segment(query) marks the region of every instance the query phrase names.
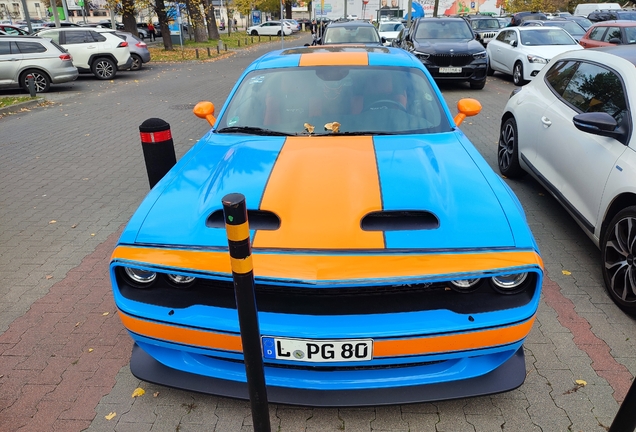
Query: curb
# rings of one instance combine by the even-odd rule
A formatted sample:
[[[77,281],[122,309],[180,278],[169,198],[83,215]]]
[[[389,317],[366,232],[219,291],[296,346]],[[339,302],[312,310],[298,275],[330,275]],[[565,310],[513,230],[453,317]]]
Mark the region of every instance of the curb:
[[[36,98],[28,101],[22,102],[2,108],[0,108],[0,117],[7,114],[11,114],[19,111],[25,108],[32,108],[37,106],[46,99],[42,97],[36,97]]]

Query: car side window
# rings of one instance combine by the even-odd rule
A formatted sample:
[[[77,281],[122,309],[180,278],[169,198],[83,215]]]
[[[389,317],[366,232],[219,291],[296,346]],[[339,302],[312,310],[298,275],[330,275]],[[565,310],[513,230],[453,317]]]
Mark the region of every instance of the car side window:
[[[19,41],[15,43],[21,53],[40,53],[48,51],[43,45],[37,42],[27,42]]]
[[[560,96],[565,92],[566,88],[577,69],[579,63],[572,61],[560,61],[551,67],[544,77],[549,87],[551,87],[554,92]]]
[[[508,35],[509,31],[502,31],[497,35],[496,40],[497,40],[505,43],[506,41],[507,33]]]
[[[0,55],[6,55],[11,54],[11,43],[6,41],[0,41]]]
[[[102,42],[106,41],[106,37],[99,33],[95,31],[89,31],[90,35],[94,41],[98,42]]]
[[[618,27],[609,27],[602,40],[605,42],[609,42],[610,39],[615,38],[621,39],[621,35],[620,28]]]
[[[619,122],[626,111],[627,107],[626,97],[620,77],[611,70],[596,64],[581,62],[578,68],[570,80],[563,94],[563,98],[570,104],[582,112],[604,112],[610,114]]]
[[[588,37],[589,39],[594,40],[601,41],[605,32],[606,28],[607,27],[594,27],[596,28],[592,29]]]
[[[58,44],[60,43],[60,32],[58,31],[46,31],[42,36],[50,39],[54,42]]]
[[[80,44],[88,42],[92,42],[92,37],[85,31],[66,31],[65,34],[66,44]]]

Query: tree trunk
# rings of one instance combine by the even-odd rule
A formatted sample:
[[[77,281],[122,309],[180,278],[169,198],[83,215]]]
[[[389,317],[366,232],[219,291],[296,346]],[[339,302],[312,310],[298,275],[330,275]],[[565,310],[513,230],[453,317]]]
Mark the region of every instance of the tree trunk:
[[[136,36],[139,36],[138,32],[136,19],[135,15],[135,8],[133,0],[122,0],[121,4],[122,8],[122,22],[124,26],[124,31],[129,32]]]
[[[155,6],[154,11],[158,18],[164,46],[165,50],[173,50],[172,41],[168,24],[168,19],[164,2],[164,0],[155,0]]]
[[[202,12],[201,11],[201,4],[200,0],[186,0],[186,5],[189,11],[190,23],[190,27],[194,35],[195,42],[205,42],[208,40]]]
[[[205,0],[205,14],[207,23],[208,39],[220,40],[220,36],[218,28],[216,22],[214,10],[214,6],[210,0]]]
[[[287,19],[291,19],[292,17],[292,3],[290,2],[285,2],[284,4],[285,14],[285,18]],[[348,0],[343,0],[346,1]]]

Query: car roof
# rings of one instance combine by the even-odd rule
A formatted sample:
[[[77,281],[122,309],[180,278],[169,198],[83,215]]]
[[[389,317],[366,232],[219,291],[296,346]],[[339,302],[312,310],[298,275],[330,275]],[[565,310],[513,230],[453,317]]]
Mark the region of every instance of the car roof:
[[[636,21],[632,20],[607,20],[609,21],[604,21],[596,23],[594,23],[593,27],[606,26],[630,27],[632,27],[636,26]]]
[[[354,20],[350,21],[341,21],[333,22],[326,28],[343,27],[371,27],[376,28],[372,24],[365,21],[357,20]]]
[[[41,32],[45,32],[51,31],[57,29],[62,29],[65,31],[88,31],[86,30],[95,31],[101,33],[113,33],[114,31],[113,29],[101,27],[99,27],[77,26],[79,27],[61,27],[47,28]]]

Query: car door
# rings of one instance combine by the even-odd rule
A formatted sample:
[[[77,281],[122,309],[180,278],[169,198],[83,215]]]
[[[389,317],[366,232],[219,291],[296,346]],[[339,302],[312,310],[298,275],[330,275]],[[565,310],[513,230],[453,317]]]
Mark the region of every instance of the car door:
[[[618,74],[606,66],[591,62],[564,61],[552,66],[546,77],[546,81],[556,95],[556,101],[548,106],[541,116],[542,126],[536,129],[537,155],[533,165],[551,189],[591,233],[597,222],[599,207],[606,182],[619,157],[627,149],[626,145],[613,138],[605,137],[584,132],[576,128],[573,123],[573,117],[584,112],[605,112],[611,115],[621,124],[631,127],[627,118],[629,113],[624,83]]]
[[[607,27],[603,26],[597,26],[590,29],[588,34],[581,39],[580,44],[585,48],[591,48],[603,46],[607,45],[603,40]]]
[[[516,29],[509,29],[507,30],[503,30],[496,40],[500,42],[490,50],[493,52],[493,63],[497,66],[492,68],[510,74],[511,74],[516,56],[517,47],[519,43],[519,38]]]
[[[13,83],[20,68],[23,56],[16,47],[15,42],[0,40],[0,84],[9,84]]]
[[[91,56],[98,53],[98,44],[91,35],[89,30],[82,30],[76,31],[70,30],[66,31],[61,29],[62,46],[73,56],[73,62],[77,67],[90,68],[90,60]]]

